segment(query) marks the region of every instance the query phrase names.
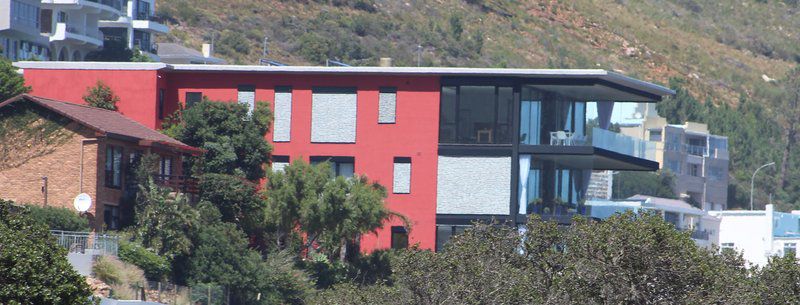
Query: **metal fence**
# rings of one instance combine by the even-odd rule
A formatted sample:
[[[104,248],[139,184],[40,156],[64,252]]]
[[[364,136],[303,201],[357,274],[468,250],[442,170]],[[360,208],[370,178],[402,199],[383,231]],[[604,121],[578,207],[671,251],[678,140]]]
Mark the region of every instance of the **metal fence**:
[[[119,237],[114,235],[100,234],[89,232],[63,231],[59,230],[51,230],[51,234],[55,237],[58,244],[66,249],[70,252],[77,253],[84,253],[89,252],[98,255],[108,255],[117,256]]]
[[[128,298],[137,300],[155,302],[172,305],[222,305],[226,304],[225,292],[222,286],[211,284],[205,284],[199,283],[189,287],[177,285],[165,282],[147,281],[148,282],[134,284],[130,287],[134,294]]]

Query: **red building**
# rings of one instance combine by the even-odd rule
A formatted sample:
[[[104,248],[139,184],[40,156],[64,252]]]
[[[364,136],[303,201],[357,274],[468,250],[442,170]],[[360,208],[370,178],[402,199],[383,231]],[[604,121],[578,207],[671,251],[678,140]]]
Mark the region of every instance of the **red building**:
[[[154,63],[20,62],[15,65],[24,69],[24,76],[34,95],[81,103],[87,89],[101,79],[121,98],[118,106],[121,113],[151,128],[159,128],[162,120],[181,106],[188,107],[204,98],[255,105],[255,101],[268,101],[275,114],[275,123],[267,137],[274,146],[273,167],[278,168],[290,161],[301,158],[312,162],[330,160],[339,175],[364,174],[388,187],[388,207],[409,217],[413,223],[407,242],[426,248],[438,247],[472,221],[494,219],[516,223],[524,223],[526,214],[535,213],[563,221],[576,214],[586,214],[582,199],[591,169],[656,170],[658,163],[641,158],[629,147],[617,144],[607,131],[595,128],[590,138],[586,126],[587,105],[596,104],[600,127],[608,126],[614,102],[656,102],[675,92],[663,87],[602,70],[565,70],[365,67],[292,67],[185,65]],[[390,222],[376,235],[364,236],[361,249],[386,248],[404,239],[406,230],[400,220]]]

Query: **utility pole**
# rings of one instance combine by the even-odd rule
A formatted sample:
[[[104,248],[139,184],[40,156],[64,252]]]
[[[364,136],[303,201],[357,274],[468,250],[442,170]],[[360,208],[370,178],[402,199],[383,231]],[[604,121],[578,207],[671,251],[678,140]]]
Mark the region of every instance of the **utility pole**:
[[[262,57],[266,58],[268,54],[268,36],[265,36],[263,42]]]
[[[417,48],[417,66],[420,67],[421,65],[421,58],[423,47],[420,45],[418,45]]]

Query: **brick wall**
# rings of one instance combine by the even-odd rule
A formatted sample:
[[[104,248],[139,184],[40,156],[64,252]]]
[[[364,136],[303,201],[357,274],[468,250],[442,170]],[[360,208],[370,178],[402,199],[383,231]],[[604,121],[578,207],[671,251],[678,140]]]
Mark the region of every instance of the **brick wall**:
[[[45,205],[44,198],[42,177],[47,177],[47,205],[62,207],[74,210],[72,202],[75,196],[80,193],[80,179],[81,149],[83,149],[83,191],[96,199],[97,171],[97,140],[90,137],[91,133],[73,122],[66,126],[65,131],[69,134],[68,139],[55,146],[46,154],[33,158],[18,166],[0,170],[0,197],[20,203],[28,204]],[[17,150],[21,155],[25,155],[25,146]],[[84,139],[88,139],[82,145]]]

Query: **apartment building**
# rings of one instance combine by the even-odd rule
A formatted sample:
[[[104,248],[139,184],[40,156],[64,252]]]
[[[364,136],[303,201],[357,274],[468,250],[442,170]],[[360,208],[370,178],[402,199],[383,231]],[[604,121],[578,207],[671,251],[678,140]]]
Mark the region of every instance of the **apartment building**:
[[[749,211],[711,211],[710,214],[719,218],[721,222],[719,240],[721,250],[729,249],[742,253],[744,259],[754,265],[763,266],[767,264],[769,258],[773,256],[798,255],[797,247],[800,242],[800,211],[794,211],[790,213],[776,212],[772,204],[766,204],[765,210]]]
[[[654,212],[662,216],[665,221],[673,225],[677,230],[689,232],[691,237],[699,247],[710,248],[719,245],[720,235],[720,219],[714,216],[709,215],[708,212],[694,207],[681,200],[671,199],[641,195],[636,195],[622,200],[589,200],[586,204],[589,211],[587,214],[594,218],[605,219],[619,213],[623,213],[627,211],[640,212],[638,211]]]
[[[34,59],[38,60],[83,61],[90,52],[99,50],[103,47],[105,39],[124,39],[130,49],[138,48],[156,58],[152,40],[152,34],[169,32],[167,27],[153,20],[154,2],[142,0],[40,0],[0,0],[0,45],[3,56],[13,61]]]
[[[93,203],[90,213],[91,224],[96,230],[118,229],[123,218],[132,221],[132,203],[138,189],[137,182],[133,180],[133,167],[144,154],[151,153],[159,156],[159,172],[153,177],[155,182],[187,194],[196,193],[196,183],[183,175],[182,160],[184,156],[202,153],[199,149],[191,147],[144,126],[117,112],[23,94],[0,103],[0,126],[12,127],[3,135],[14,139],[14,143],[4,143],[5,148],[0,155],[0,198],[23,204],[64,207],[74,211],[73,200],[78,194],[84,193],[89,195]],[[24,122],[26,126],[7,126],[8,122]],[[30,132],[34,127],[38,132]]]
[[[626,170],[655,171],[659,163],[625,152],[629,147],[613,143],[622,136],[607,130],[615,101],[657,102],[674,91],[657,85],[603,70],[370,67],[327,67],[190,65],[154,63],[102,63],[18,62],[33,94],[80,103],[87,87],[102,79],[120,97],[119,112],[151,128],[158,127],[163,119],[180,107],[189,107],[206,97],[212,100],[243,103],[254,108],[258,101],[268,101],[274,113],[274,123],[266,138],[273,144],[272,167],[279,168],[294,160],[301,159],[310,162],[331,161],[338,175],[363,174],[387,187],[387,207],[408,217],[412,223],[411,229],[398,219],[388,221],[378,233],[363,236],[360,248],[365,251],[402,245],[401,239],[426,249],[437,248],[474,221],[498,221],[522,225],[533,212],[567,224],[574,215],[586,215],[584,200],[591,170]],[[598,102],[600,128],[592,129],[592,137],[586,136],[587,104]]]
[[[680,196],[698,204],[703,210],[723,210],[727,208],[729,164],[728,143],[727,137],[710,134],[707,124],[690,122],[680,125],[668,124],[665,118],[652,116],[644,118],[641,124],[621,127],[621,134],[655,143],[655,159],[662,169],[666,169],[676,175],[676,184],[674,188],[676,195]]]

